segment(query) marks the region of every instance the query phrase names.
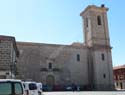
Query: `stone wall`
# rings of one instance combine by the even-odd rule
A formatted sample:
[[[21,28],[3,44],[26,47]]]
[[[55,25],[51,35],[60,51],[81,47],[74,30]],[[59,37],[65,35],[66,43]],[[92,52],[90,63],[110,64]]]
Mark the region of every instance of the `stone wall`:
[[[15,69],[15,64],[17,56],[17,49],[15,41],[15,38],[10,36],[1,36],[0,34],[0,74],[1,78],[9,78],[14,77]]]
[[[1,41],[0,44],[0,70],[10,70],[11,54],[11,46],[12,42],[10,41]]]
[[[83,46],[82,47],[70,45],[59,45],[45,44],[33,43],[21,42],[17,42],[17,45],[20,52],[20,56],[18,61],[18,65],[21,77],[20,75],[20,77],[24,79],[31,79],[36,81],[40,81],[44,84],[47,84],[47,76],[51,75],[52,76],[53,76],[55,80],[54,84],[58,85],[59,84],[77,84],[81,85],[84,84],[84,85],[88,84],[88,74],[87,55],[87,48]],[[78,53],[80,56],[80,61],[77,61],[77,57]],[[49,67],[49,63],[52,64],[51,68]]]

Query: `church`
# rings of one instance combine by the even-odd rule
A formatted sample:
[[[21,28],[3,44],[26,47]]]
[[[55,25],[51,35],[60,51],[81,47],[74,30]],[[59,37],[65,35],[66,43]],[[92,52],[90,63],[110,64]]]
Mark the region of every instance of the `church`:
[[[104,5],[98,6],[93,5],[89,5],[85,10],[80,13],[81,18],[82,16],[84,38],[85,42],[83,43],[79,43],[77,42],[70,45],[47,44],[40,43],[24,42],[16,42],[16,45],[19,51],[19,56],[17,60],[17,69],[19,74],[18,77],[25,80],[30,79],[35,81],[42,82],[44,86],[45,85],[52,87],[56,86],[61,87],[67,85],[74,85],[78,86],[82,88],[82,90],[114,90],[113,70],[112,63],[112,57],[111,50],[109,33],[108,26],[107,11],[109,10]]]

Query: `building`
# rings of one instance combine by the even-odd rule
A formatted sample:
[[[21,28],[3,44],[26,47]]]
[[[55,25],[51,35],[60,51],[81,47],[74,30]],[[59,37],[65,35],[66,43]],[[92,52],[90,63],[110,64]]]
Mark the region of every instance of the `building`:
[[[125,65],[120,65],[122,66],[116,66],[113,68],[114,74],[115,85],[116,89],[125,89]]]
[[[95,90],[111,90],[114,88],[113,75],[112,63],[111,50],[109,34],[108,27],[107,14],[108,8],[107,8],[103,5],[99,7],[93,5],[90,5],[79,15],[83,18],[84,28],[85,43],[75,43],[71,45],[57,45],[37,43],[19,42],[17,42],[17,46],[19,49],[20,53],[20,57],[18,61],[18,68],[20,73],[20,77],[24,79],[32,79],[36,81],[40,81],[44,84],[52,86],[57,85],[69,85],[73,84],[82,86],[84,89],[89,88],[91,88]]]
[[[14,78],[15,77],[16,69],[16,62],[17,58],[19,55],[19,54],[16,44],[15,38],[10,36],[6,36],[0,35],[0,79],[3,78]]]
[[[114,90],[113,70],[112,65],[112,61],[111,50],[109,33],[108,29],[108,25],[107,14],[108,8],[107,8],[103,5],[100,7],[94,5],[90,5],[79,15],[82,17],[83,21],[83,30],[85,43],[74,43],[70,45],[45,44],[41,43],[20,42],[17,42],[17,46],[20,52],[20,56],[18,60],[18,64],[17,64],[19,72],[19,77],[23,79],[31,79],[37,81],[39,81],[43,83],[43,85],[47,85],[50,87],[56,87],[56,86],[60,87],[70,85],[74,85],[78,86],[83,90]]]

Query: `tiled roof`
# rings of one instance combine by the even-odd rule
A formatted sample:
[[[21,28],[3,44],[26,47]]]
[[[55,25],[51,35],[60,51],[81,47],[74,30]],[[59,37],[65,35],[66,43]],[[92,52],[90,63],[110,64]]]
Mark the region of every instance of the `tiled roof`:
[[[125,68],[125,65],[119,65],[121,66],[117,66],[113,67],[114,70],[118,69]]]

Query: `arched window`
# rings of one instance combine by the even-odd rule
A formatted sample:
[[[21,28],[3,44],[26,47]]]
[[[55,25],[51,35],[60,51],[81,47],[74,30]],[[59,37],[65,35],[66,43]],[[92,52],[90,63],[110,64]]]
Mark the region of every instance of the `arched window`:
[[[102,25],[101,20],[101,16],[97,16],[97,21],[98,25]]]

